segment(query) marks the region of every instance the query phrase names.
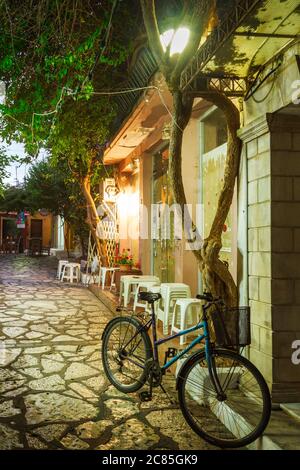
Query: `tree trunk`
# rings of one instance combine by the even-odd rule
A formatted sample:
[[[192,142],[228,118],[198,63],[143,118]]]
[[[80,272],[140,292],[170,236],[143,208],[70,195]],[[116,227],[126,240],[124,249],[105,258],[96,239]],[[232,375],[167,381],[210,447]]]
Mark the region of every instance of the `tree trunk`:
[[[155,0],[140,0],[149,43],[160,70],[164,76],[174,100],[174,106],[170,145],[170,151],[169,172],[175,203],[180,205],[183,215],[186,199],[182,177],[182,146],[183,132],[189,121],[191,115],[193,99],[179,91],[179,84],[182,71],[199,47],[200,39],[209,26],[216,23],[216,0],[195,0],[191,2],[185,2],[189,8],[184,9],[183,25],[190,26],[191,31],[189,43],[184,52],[176,57],[170,57],[170,50],[163,51],[160,40],[160,34],[155,7]],[[217,105],[225,114],[228,127],[228,148],[223,187],[219,198],[217,210],[209,236],[204,242],[201,250],[192,248],[201,269],[205,286],[215,295],[221,295],[228,305],[237,305],[237,288],[226,264],[219,259],[220,252],[222,245],[222,238],[223,228],[231,206],[234,192],[234,188],[239,166],[241,147],[237,134],[239,127],[239,113],[235,106],[225,95],[212,91],[202,97]],[[186,223],[192,230],[192,237],[188,234],[189,241],[197,235],[196,228],[192,221],[183,218],[183,225],[186,233]]]
[[[214,295],[220,295],[225,301],[227,305],[234,306],[238,305],[238,297],[237,288],[228,267],[227,263],[221,261],[219,258],[220,251],[222,247],[222,237],[224,225],[232,203],[236,179],[237,179],[241,152],[241,142],[237,135],[240,123],[239,111],[229,98],[222,94],[213,92],[204,97],[222,110],[226,118],[228,131],[227,154],[224,172],[224,180],[222,189],[219,197],[217,209],[211,229],[208,237],[205,241],[201,252],[202,258],[202,270],[205,284]]]
[[[226,263],[220,260],[219,256],[222,245],[222,236],[224,225],[232,203],[236,178],[238,173],[241,149],[241,143],[236,133],[239,128],[239,114],[237,109],[227,97],[218,93],[207,94],[202,97],[212,102],[220,108],[226,116],[228,129],[228,145],[223,187],[219,199],[216,214],[208,237],[204,242],[201,250],[197,249],[192,250],[199,264],[200,269],[203,275],[204,287],[216,296],[221,296],[229,306],[236,306],[238,303],[237,288]],[[193,99],[183,95],[179,90],[173,93],[174,104],[173,119],[170,142],[170,149],[169,172],[175,203],[180,205],[183,215],[186,199],[182,176],[182,145],[183,133],[189,121],[191,115]],[[187,224],[193,228],[194,233],[196,233],[195,225],[191,221]],[[188,221],[183,219],[183,225]],[[184,227],[186,233],[186,224]]]
[[[83,193],[86,200],[87,208],[87,222],[90,228],[94,242],[95,242],[102,266],[108,266],[109,264],[107,253],[106,244],[106,240],[100,240],[97,235],[97,227],[100,222],[100,219],[98,215],[95,203],[91,194],[90,181],[90,177],[86,175],[83,179],[81,184]]]
[[[180,205],[183,213],[186,200],[182,177],[182,146],[183,134],[191,116],[193,100],[189,99],[185,104],[183,101],[183,94],[179,91],[173,92],[173,103],[174,107],[173,112],[173,119],[171,131],[169,154],[169,172],[172,183],[172,187],[174,195],[175,202]]]
[[[80,236],[80,243],[82,255],[83,260],[86,257],[85,242],[84,238]]]
[[[182,176],[182,144],[184,131],[190,119],[192,111],[193,98],[183,96],[181,92],[178,90],[173,93],[173,103],[174,107],[173,112],[173,120],[171,130],[169,153],[169,175],[175,203],[180,206],[183,223],[183,227],[185,231],[186,238],[191,241],[191,229],[195,231],[195,226],[192,221],[191,215],[187,213],[185,214],[185,207],[187,203],[185,193]],[[184,214],[187,216],[184,219]]]
[[[70,257],[69,242],[66,230],[65,229],[67,227],[64,227],[64,240],[65,245],[67,252],[67,258],[69,258]]]

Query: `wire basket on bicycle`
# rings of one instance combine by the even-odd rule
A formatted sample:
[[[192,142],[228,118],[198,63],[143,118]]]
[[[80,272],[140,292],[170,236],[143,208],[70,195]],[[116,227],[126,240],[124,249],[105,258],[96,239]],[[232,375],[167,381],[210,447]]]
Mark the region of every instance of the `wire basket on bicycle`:
[[[219,306],[214,310],[210,314],[215,335],[215,341],[218,346],[229,348],[235,348],[244,347],[251,344],[250,317],[250,307],[225,307]]]

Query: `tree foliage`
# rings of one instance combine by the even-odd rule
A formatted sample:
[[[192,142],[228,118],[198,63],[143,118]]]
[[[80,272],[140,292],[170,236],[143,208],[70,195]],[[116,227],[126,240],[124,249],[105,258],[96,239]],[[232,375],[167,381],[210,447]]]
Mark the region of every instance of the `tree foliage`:
[[[24,186],[10,186],[4,188],[2,194],[0,198],[0,211],[5,212],[20,212],[27,208],[27,195]]]
[[[79,180],[87,205],[87,219],[97,245],[96,228],[99,221],[92,192],[93,181],[104,172],[100,154],[114,119],[112,96],[102,94],[103,92],[119,87],[126,78],[127,68],[126,60],[130,55],[132,43],[140,26],[138,0],[123,2],[115,0],[63,0],[59,1],[47,0],[25,0],[21,3],[16,0],[0,0],[0,77],[6,84],[6,104],[0,106],[2,113],[2,138],[9,142],[13,140],[24,142],[28,155],[36,156],[41,146],[46,147],[49,151],[57,168],[68,166],[74,177]],[[101,255],[106,256],[104,247]]]
[[[40,145],[47,142],[49,134],[67,96],[86,97],[95,89],[112,88],[115,82],[122,80],[122,65],[130,51],[131,40],[136,29],[136,15],[131,15],[136,5],[135,0],[126,5],[122,2],[111,0],[98,1],[94,0],[65,0],[61,1],[45,0],[32,1],[2,0],[0,4],[0,78],[7,84],[6,104],[1,106],[4,117],[2,124],[2,135],[7,141],[15,140],[24,142],[28,154],[36,154]]]
[[[62,108],[62,112],[48,142],[49,149],[51,150],[51,157],[57,166],[61,162],[64,166],[68,165],[71,172],[81,181],[88,175],[92,177],[94,182],[98,181],[105,175],[107,170],[103,169],[102,155],[108,136],[111,123],[115,115],[113,103],[107,98],[102,98],[99,103],[97,96],[93,96],[87,100],[74,100],[70,98],[65,102]]]
[[[11,161],[10,157],[7,154],[4,147],[0,147],[0,199],[2,195],[3,196],[4,185],[4,181],[8,174],[7,168]]]
[[[88,237],[88,226],[86,222],[86,205],[85,200],[82,194],[79,182],[74,178],[69,169],[66,161],[62,162],[60,161],[58,166],[49,160],[45,160],[38,162],[32,166],[26,179],[25,190],[25,208],[32,213],[42,209],[46,209],[54,215],[60,216],[69,226],[76,238],[80,243],[84,254],[86,242]]]

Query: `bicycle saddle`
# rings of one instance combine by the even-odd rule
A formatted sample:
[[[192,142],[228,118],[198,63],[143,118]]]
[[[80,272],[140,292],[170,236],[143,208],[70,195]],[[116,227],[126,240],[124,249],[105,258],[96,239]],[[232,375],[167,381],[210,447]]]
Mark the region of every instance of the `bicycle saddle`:
[[[145,301],[149,303],[153,303],[161,298],[161,294],[160,293],[144,292],[140,292],[139,295],[139,300]]]

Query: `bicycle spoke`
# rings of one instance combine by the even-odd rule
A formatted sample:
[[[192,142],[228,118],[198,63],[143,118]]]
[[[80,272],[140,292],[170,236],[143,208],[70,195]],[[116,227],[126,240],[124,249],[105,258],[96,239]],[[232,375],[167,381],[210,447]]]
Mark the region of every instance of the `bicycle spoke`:
[[[253,440],[252,436],[262,428],[268,416],[264,409],[265,397],[260,384],[262,377],[257,380],[258,371],[254,372],[250,362],[232,352],[228,351],[220,353],[214,352],[212,358],[213,362],[213,375],[206,362],[205,356],[199,361],[192,361],[182,371],[179,394],[181,407],[188,422],[199,434],[211,442],[227,447],[232,445],[233,447],[242,445],[241,443]],[[221,390],[214,386],[214,380],[221,386]]]
[[[106,334],[104,341],[102,359],[103,359],[104,369],[112,383],[120,390],[125,392],[138,390],[146,380],[145,371],[145,363],[151,352],[151,344],[148,335],[138,321],[134,319],[127,317],[112,322],[112,326]]]

